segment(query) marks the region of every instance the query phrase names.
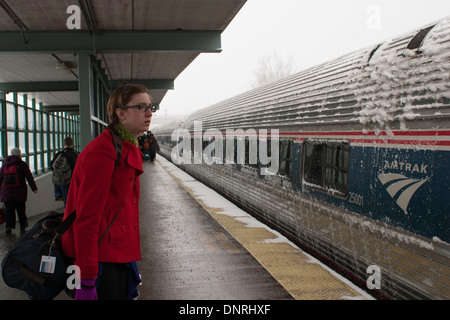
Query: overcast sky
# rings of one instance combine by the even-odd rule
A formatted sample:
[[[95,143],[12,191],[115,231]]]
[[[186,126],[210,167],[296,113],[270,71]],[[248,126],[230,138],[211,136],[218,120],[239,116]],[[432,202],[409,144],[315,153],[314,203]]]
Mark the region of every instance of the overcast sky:
[[[222,34],[222,53],[201,53],[179,76],[175,81],[175,90],[168,91],[155,117],[163,115],[187,114],[249,90],[254,79],[258,61],[263,55],[269,55],[275,51],[280,57],[287,58],[290,54],[297,71],[305,69],[413,30],[419,29],[425,25],[450,15],[450,0],[288,0],[249,0]]]

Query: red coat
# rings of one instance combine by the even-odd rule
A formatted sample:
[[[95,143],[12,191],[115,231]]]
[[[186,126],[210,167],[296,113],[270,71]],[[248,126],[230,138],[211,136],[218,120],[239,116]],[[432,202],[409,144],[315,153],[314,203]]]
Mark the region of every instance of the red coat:
[[[62,237],[62,246],[64,254],[75,259],[75,264],[81,268],[81,279],[91,279],[97,277],[98,269],[98,262],[104,262],[125,263],[141,259],[140,248],[139,219],[139,196],[140,192],[139,175],[143,173],[142,165],[143,161],[139,149],[127,141],[122,140],[122,152],[119,166],[115,168],[116,154],[110,131],[106,130],[85,147],[78,158],[71,182],[64,217],[65,218],[76,209],[76,220]],[[99,245],[96,244],[123,204],[123,207],[107,234]]]

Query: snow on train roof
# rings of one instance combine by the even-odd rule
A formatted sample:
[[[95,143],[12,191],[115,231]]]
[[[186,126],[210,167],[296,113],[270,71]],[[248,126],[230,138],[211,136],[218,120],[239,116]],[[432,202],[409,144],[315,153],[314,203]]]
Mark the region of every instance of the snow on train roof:
[[[357,119],[364,125],[375,124],[376,129],[386,131],[389,135],[390,129],[389,124],[394,120],[399,120],[401,129],[406,131],[406,121],[418,118],[438,116],[441,114],[440,107],[447,103],[447,113],[450,96],[450,17],[434,25],[422,41],[422,45],[414,50],[405,49],[405,40],[411,39],[411,36],[386,42],[380,45],[366,66],[355,70],[351,75],[349,84],[354,93],[357,100],[355,107],[360,108]]]
[[[436,128],[447,125],[450,114],[450,16],[426,27],[386,41],[380,44],[354,52],[228,99],[161,126],[157,131],[162,132],[183,127],[189,129],[193,129],[193,121],[202,121],[203,129],[214,128],[241,128],[277,126],[297,126],[300,130],[314,126],[346,125],[363,130],[385,131],[389,135],[394,125],[398,129],[405,130],[409,120],[425,120],[427,127],[431,120]],[[412,50],[407,48],[417,34],[425,28],[429,28],[417,48]]]

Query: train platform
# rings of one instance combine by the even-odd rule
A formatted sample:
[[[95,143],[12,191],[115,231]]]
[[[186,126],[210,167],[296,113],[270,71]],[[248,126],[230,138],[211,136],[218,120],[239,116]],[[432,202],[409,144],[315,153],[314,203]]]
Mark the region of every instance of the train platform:
[[[142,261],[137,262],[142,278],[139,300],[373,300],[374,298],[312,257],[304,252],[280,234],[266,226],[184,172],[164,158],[158,156],[154,162],[145,162],[143,166],[145,171],[141,178],[140,220]],[[2,258],[20,236],[18,228],[11,234],[5,234],[4,226],[0,226],[0,253]],[[28,300],[26,293],[7,287],[1,279],[0,288],[0,300]],[[69,300],[63,291],[56,300]],[[41,217],[37,216],[29,218],[30,226]]]

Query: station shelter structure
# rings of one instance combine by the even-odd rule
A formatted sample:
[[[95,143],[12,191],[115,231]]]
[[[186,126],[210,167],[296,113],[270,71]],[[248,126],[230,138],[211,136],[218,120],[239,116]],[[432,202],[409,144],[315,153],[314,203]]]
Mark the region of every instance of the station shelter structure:
[[[51,171],[49,164],[54,155],[63,148],[63,139],[67,136],[74,138],[74,148],[80,152],[94,138],[101,133],[108,122],[106,104],[111,91],[123,82],[141,83],[149,89],[154,104],[158,108],[168,90],[174,90],[174,82],[180,73],[202,53],[221,53],[221,34],[245,4],[246,0],[79,0],[45,0],[39,1],[17,0],[0,0],[0,163],[4,160],[14,147],[21,148],[23,160],[29,165],[38,185],[39,195],[29,194],[27,213],[31,215],[55,209],[59,204],[52,200]]]

